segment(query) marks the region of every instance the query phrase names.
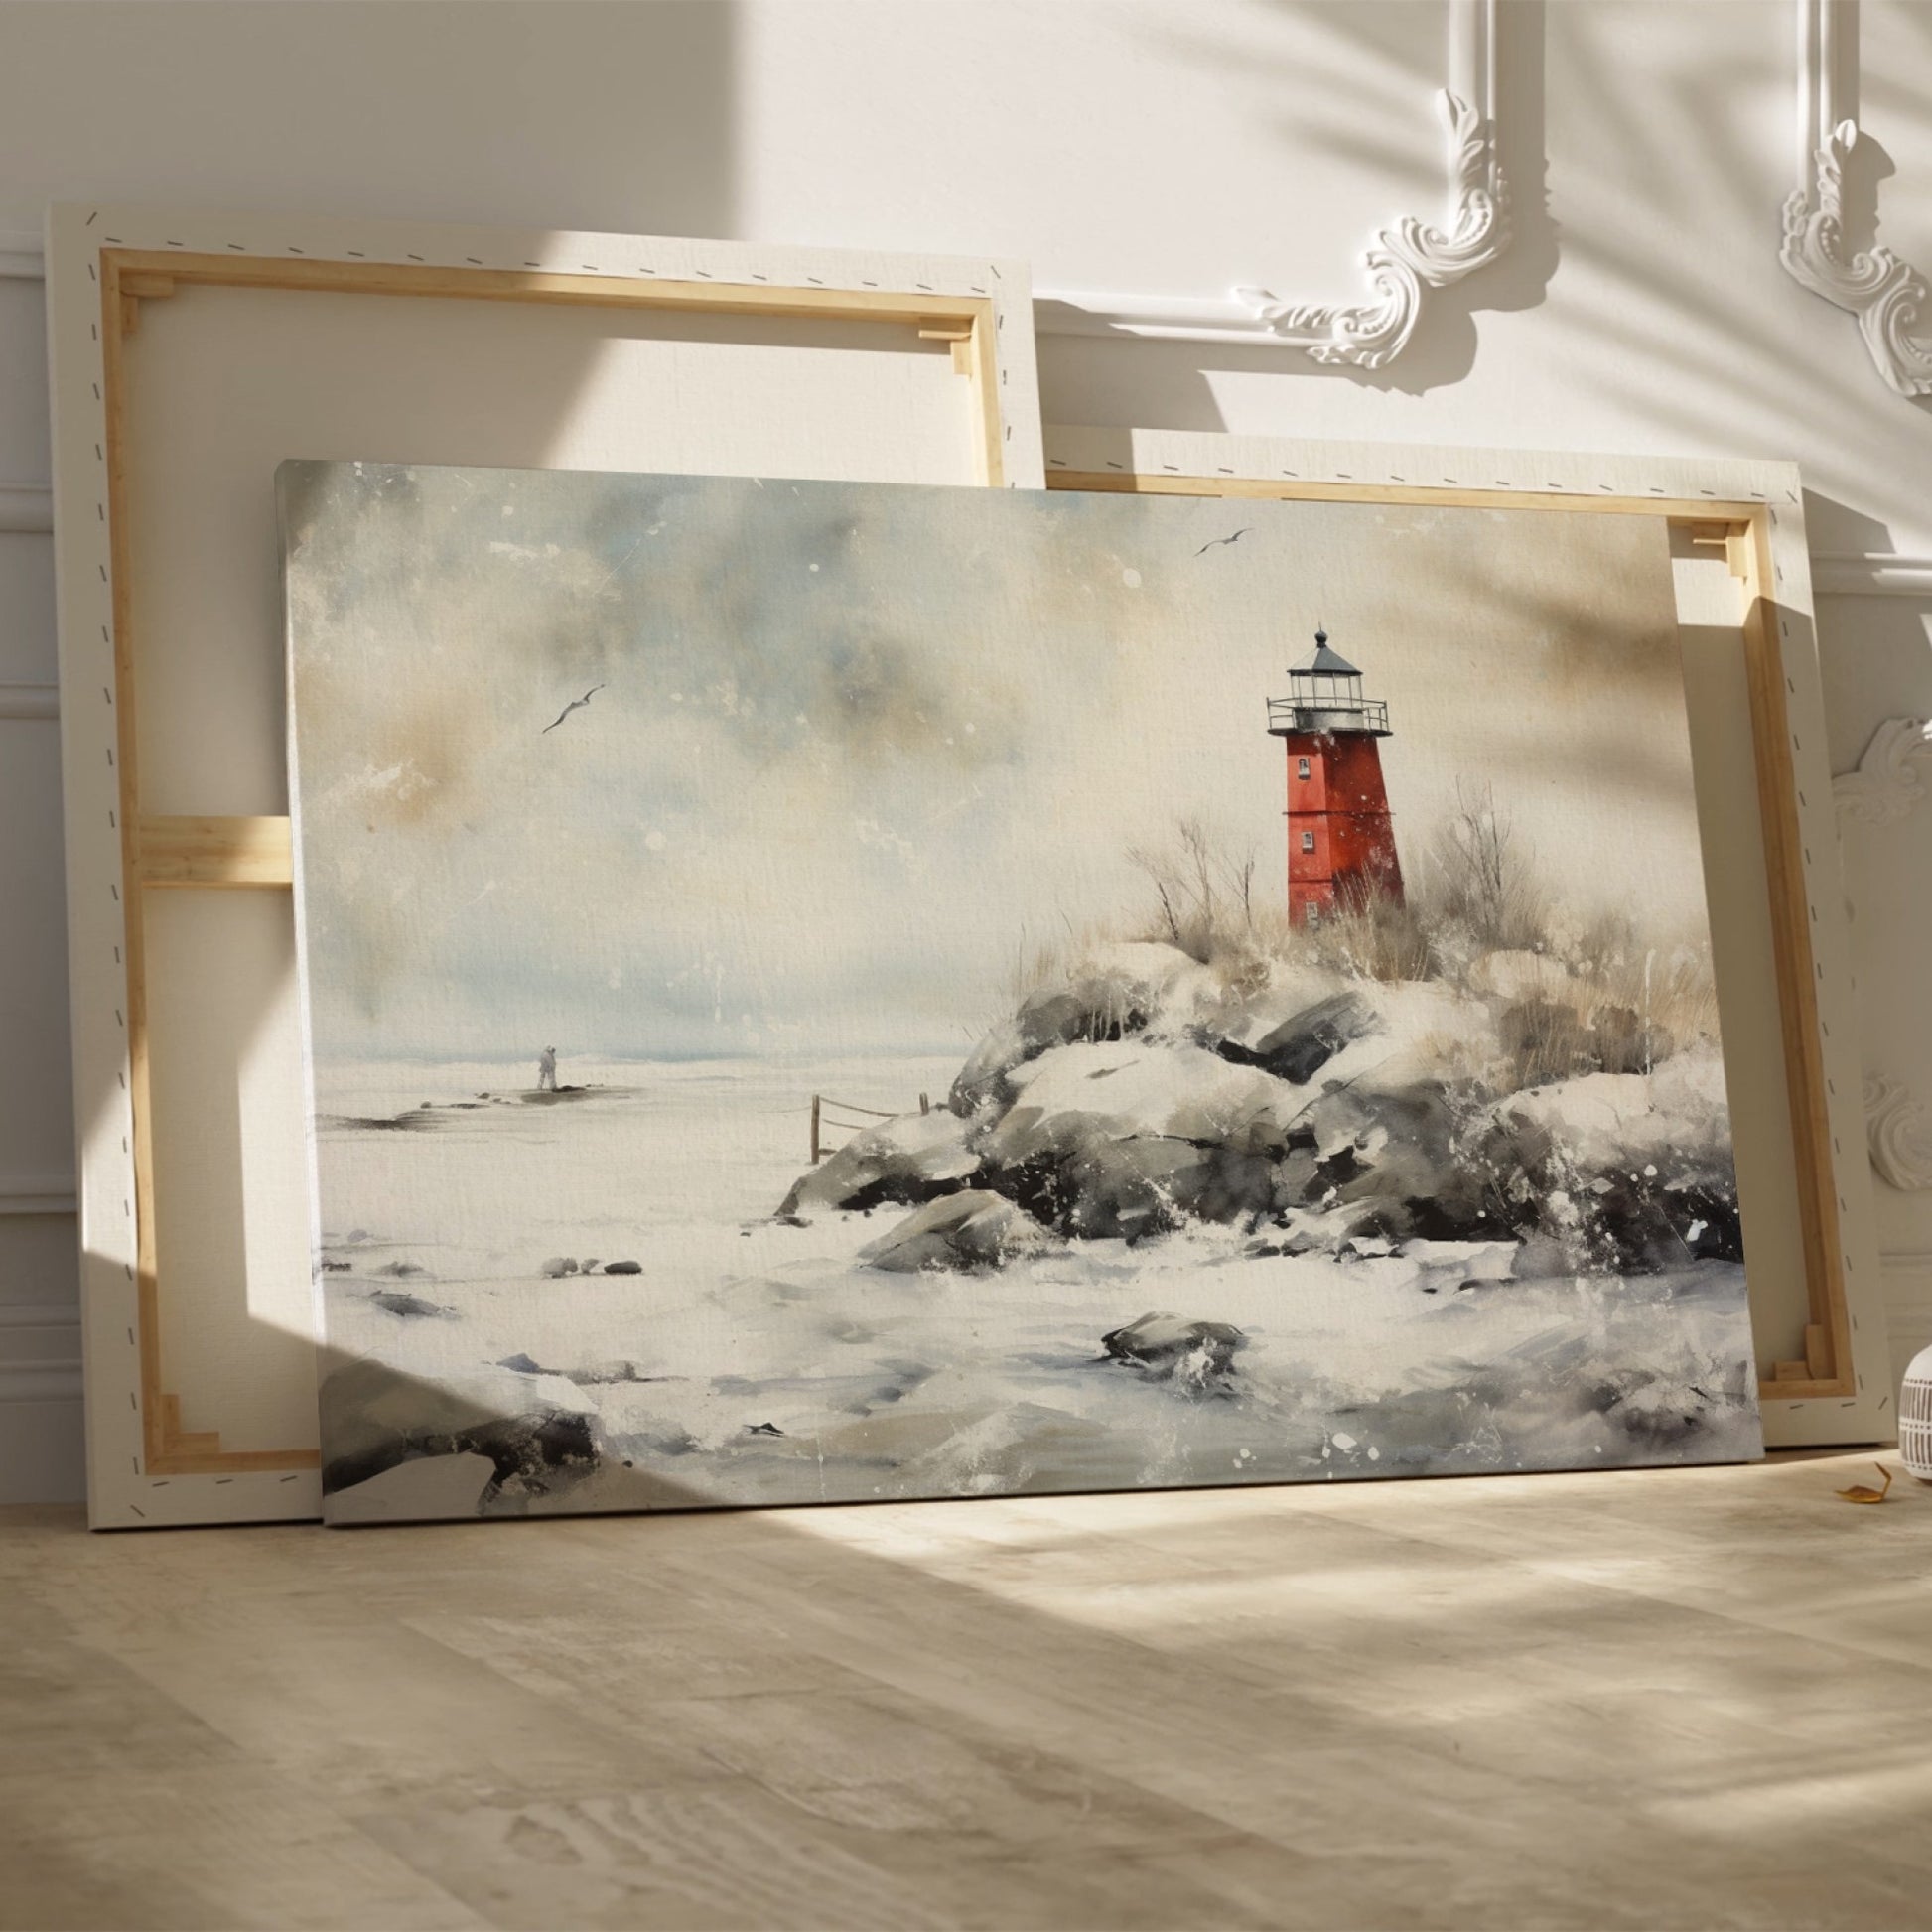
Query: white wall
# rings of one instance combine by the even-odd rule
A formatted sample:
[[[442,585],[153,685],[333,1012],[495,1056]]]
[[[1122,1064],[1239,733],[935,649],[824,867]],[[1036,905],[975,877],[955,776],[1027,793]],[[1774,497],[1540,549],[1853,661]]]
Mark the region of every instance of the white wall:
[[[701,0],[697,5],[270,6],[147,4],[0,7],[0,232],[35,230],[48,198],[84,196],[1028,256],[1040,288],[1215,294],[1243,282],[1301,299],[1356,294],[1360,248],[1391,215],[1436,212],[1443,161],[1429,96],[1444,78],[1445,10],[1433,0],[1309,5],[1308,0]],[[1899,399],[1873,373],[1852,319],[1799,289],[1777,263],[1778,209],[1794,174],[1795,30],[1788,0],[1507,0],[1500,51],[1501,119],[1516,190],[1516,239],[1506,259],[1442,297],[1410,351],[1378,376],[1324,369],[1282,349],[1048,338],[1041,350],[1047,419],[1512,446],[1763,455],[1804,464],[1815,552],[1932,554],[1932,405]],[[69,1185],[54,735],[44,692],[0,692],[0,1493],[78,1491],[72,1220],[45,1212]],[[39,287],[0,279],[0,687],[48,685],[54,667],[48,542],[10,483],[46,481]],[[1851,839],[1870,1064],[1932,1103],[1932,1033],[1917,1013],[1932,919],[1911,888],[1932,853],[1932,809]],[[1864,0],[1863,111],[1889,245],[1932,265],[1932,5]],[[1931,597],[1836,594],[1821,603],[1837,769],[1851,766],[1883,717],[1932,713]],[[1932,1193],[1879,1187],[1897,1347],[1932,1339]]]

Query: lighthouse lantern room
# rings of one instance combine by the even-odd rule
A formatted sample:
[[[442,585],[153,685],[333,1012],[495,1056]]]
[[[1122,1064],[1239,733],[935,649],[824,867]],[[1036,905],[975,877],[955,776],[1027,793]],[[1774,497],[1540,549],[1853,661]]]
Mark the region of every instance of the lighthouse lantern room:
[[[1325,629],[1316,629],[1313,653],[1289,670],[1290,696],[1268,700],[1268,731],[1284,741],[1287,761],[1288,900],[1292,925],[1311,926],[1336,907],[1358,907],[1376,897],[1402,901],[1403,886],[1377,741],[1391,735],[1386,703],[1364,697],[1362,672],[1330,647]]]

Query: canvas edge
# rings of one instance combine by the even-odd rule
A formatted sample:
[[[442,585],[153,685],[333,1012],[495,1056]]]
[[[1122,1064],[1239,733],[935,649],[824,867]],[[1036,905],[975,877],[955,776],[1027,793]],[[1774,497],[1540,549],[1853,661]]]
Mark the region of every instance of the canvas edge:
[[[96,1529],[315,1518],[321,1514],[320,1470],[152,1475],[144,1471],[128,1064],[118,782],[114,762],[115,678],[99,267],[102,248],[278,259],[352,259],[405,266],[522,268],[533,260],[552,272],[629,280],[644,272],[737,284],[823,284],[857,291],[873,280],[982,296],[994,305],[998,412],[1006,487],[1041,487],[1044,482],[1029,267],[1006,259],[772,246],[743,242],[171,207],[155,205],[57,201],[46,211],[45,236],[57,617],[75,1135],[88,1521]]]
[[[1891,1366],[1861,1092],[1860,1037],[1837,817],[1835,813],[1800,473],[1793,463],[1755,459],[1568,453],[1259,437],[1218,432],[1047,425],[1044,432],[1047,473],[1134,474],[1251,482],[1292,481],[1372,488],[1469,490],[1588,499],[1607,496],[1765,504],[1774,596],[1794,621],[1780,639],[1792,736],[1792,759],[1814,954],[1834,1184],[1839,1202],[1854,1390],[1853,1395],[1759,1400],[1767,1448],[1818,1447],[1889,1441],[1894,1432]]]

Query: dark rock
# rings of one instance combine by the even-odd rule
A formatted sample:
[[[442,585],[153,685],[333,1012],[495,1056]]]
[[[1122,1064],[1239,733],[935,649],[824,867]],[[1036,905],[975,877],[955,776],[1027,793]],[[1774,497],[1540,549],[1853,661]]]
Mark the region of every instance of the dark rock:
[[[529,1374],[547,1373],[528,1354],[520,1352],[499,1360],[498,1366],[520,1373]]]
[[[987,1190],[973,1189],[947,1195],[926,1203],[885,1235],[860,1249],[860,1259],[872,1267],[897,1273],[944,1269],[972,1271],[995,1268],[1020,1257],[1038,1252],[1048,1243],[1044,1232],[1009,1200]]]
[[[1491,1203],[1526,1243],[1519,1267],[1525,1273],[1653,1273],[1700,1260],[1742,1260],[1742,1243],[1735,1174],[1721,1118],[1668,1091],[1659,1107],[1655,1082],[1594,1074],[1568,1087],[1547,1087],[1497,1103],[1468,1140],[1468,1163],[1484,1174]]]
[[[1294,1084],[1306,1084],[1326,1062],[1351,1042],[1375,1033],[1380,1024],[1374,1010],[1361,995],[1345,991],[1320,1000],[1286,1020],[1246,1048],[1224,1040],[1215,1048],[1223,1057],[1259,1067]]]
[[[451,1316],[454,1311],[448,1308],[401,1291],[378,1291],[371,1296],[372,1303],[401,1317],[430,1317]]]
[[[1118,1134],[1101,1121],[1074,1116],[1061,1117],[1024,1160],[988,1171],[989,1183],[1045,1225],[1067,1236],[1135,1241],[1173,1230],[1190,1218],[1225,1223],[1272,1211],[1278,1203],[1275,1171],[1267,1157],[1167,1136]]]
[[[607,1275],[638,1275],[642,1273],[641,1265],[633,1260],[620,1260],[604,1263],[603,1273]]]
[[[491,1461],[495,1477],[484,1498],[553,1493],[595,1469],[601,1452],[596,1415],[592,1401],[560,1377],[499,1368],[481,1369],[443,1384],[406,1376],[375,1361],[357,1360],[325,1377],[321,1397],[331,1453],[322,1475],[326,1492],[348,1488],[406,1460],[477,1452]]]
[[[1310,1108],[1308,1118],[1315,1137],[1318,1160],[1313,1178],[1304,1184],[1302,1205],[1358,1208],[1348,1232],[1395,1239],[1411,1236],[1455,1240],[1494,1230],[1485,1171],[1465,1158],[1460,1128],[1483,1097],[1427,1081],[1393,1091],[1367,1091],[1337,1086]]]
[[[1065,1235],[1136,1240],[1196,1219],[1226,1223],[1267,1217],[1293,1202],[1277,1166],[1299,1134],[1282,1122],[1294,1099],[1277,1079],[1260,1070],[1236,1071],[1213,1053],[1187,1043],[1137,1041],[1130,1048],[1075,1045],[1055,1049],[1029,1069],[1010,1108],[981,1134],[984,1184],[1016,1200],[1037,1219]]]
[[[1235,1355],[1248,1344],[1245,1332],[1229,1324],[1203,1320],[1188,1321],[1169,1312],[1152,1311],[1127,1326],[1102,1336],[1102,1345],[1108,1356],[1152,1380],[1177,1381],[1197,1389],[1226,1378],[1232,1370]]]
[[[746,1433],[759,1436],[783,1438],[785,1432],[772,1423],[763,1422],[746,1426]]]
[[[399,1279],[425,1276],[430,1272],[421,1265],[405,1260],[395,1260],[375,1268],[372,1272],[377,1275]]]

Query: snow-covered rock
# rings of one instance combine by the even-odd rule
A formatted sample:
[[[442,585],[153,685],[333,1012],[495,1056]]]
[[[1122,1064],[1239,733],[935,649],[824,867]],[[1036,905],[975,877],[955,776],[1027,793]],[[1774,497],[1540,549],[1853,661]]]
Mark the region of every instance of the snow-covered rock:
[[[968,1147],[969,1122],[946,1108],[899,1116],[860,1133],[793,1183],[779,1209],[780,1216],[797,1216],[828,1209],[860,1210],[887,1203],[915,1204],[964,1185],[978,1170],[978,1158]]]
[[[1601,1173],[1634,1164],[1637,1169],[1661,1156],[1674,1168],[1714,1158],[1729,1159],[1730,1136],[1722,1061],[1715,1049],[1703,1049],[1668,1059],[1650,1075],[1597,1073],[1527,1090],[1496,1103],[1495,1118],[1522,1124],[1543,1135],[1581,1170]]]
[[[1232,1064],[1200,1045],[1133,1039],[1108,1044],[1070,1045],[1047,1052],[1014,1073],[1015,1100],[1005,1116],[984,1135],[980,1144],[989,1161],[1021,1159],[1035,1142],[1042,1124],[1072,1115],[1108,1122],[1119,1134],[1165,1136],[1254,1152],[1278,1151],[1286,1142],[1286,1124],[1307,1100],[1259,1068]]]
[[[979,1140],[986,1181],[1065,1235],[1136,1240],[1192,1218],[1220,1222],[1271,1213],[1281,1204],[1275,1161],[1289,1150],[1289,1124],[1300,1103],[1293,1088],[1258,1069],[1231,1064],[1203,1047],[1139,1038],[1107,1044],[1058,1047],[1017,1070],[1014,1102]]]
[[[1030,993],[1013,1016],[996,1025],[975,1047],[952,1086],[948,1104],[959,1114],[972,1114],[1010,1099],[1012,1071],[1045,1051],[1076,1042],[1114,1041],[1142,1032],[1176,1033],[1200,1023],[1221,997],[1219,978],[1179,949],[1152,942],[1122,942],[1093,948],[1064,980]]]
[[[1151,1311],[1127,1326],[1103,1335],[1102,1345],[1108,1355],[1151,1380],[1173,1381],[1198,1391],[1228,1376],[1236,1354],[1247,1345],[1248,1337],[1241,1329],[1230,1324],[1208,1320],[1187,1320],[1167,1311]]]
[[[1225,1040],[1220,1056],[1259,1067],[1296,1085],[1306,1084],[1350,1043],[1381,1031],[1381,1021],[1370,1003],[1356,990],[1344,990],[1325,997],[1288,1017],[1249,1045]]]
[[[1456,1238],[1489,1229],[1483,1174],[1463,1158],[1460,1130],[1469,1099],[1441,1081],[1418,1081],[1393,1090],[1337,1085],[1314,1102],[1307,1114],[1319,1164],[1317,1179],[1305,1196],[1310,1205],[1354,1207],[1353,1232]]]
[[[1050,1243],[1046,1232],[1003,1196],[980,1189],[968,1189],[929,1201],[882,1237],[859,1250],[859,1258],[869,1266],[893,1272],[916,1272],[939,1269],[970,1270],[1001,1266],[1012,1260],[1039,1252]]]
[[[1705,1047],[1671,1058],[1650,1075],[1596,1073],[1524,1091],[1495,1103],[1466,1139],[1472,1162],[1485,1175],[1493,1195],[1514,1210],[1521,1233],[1557,1244],[1570,1268],[1608,1267],[1624,1271],[1675,1266],[1692,1259],[1738,1259],[1742,1251],[1738,1207],[1722,1062],[1715,1048]]]

